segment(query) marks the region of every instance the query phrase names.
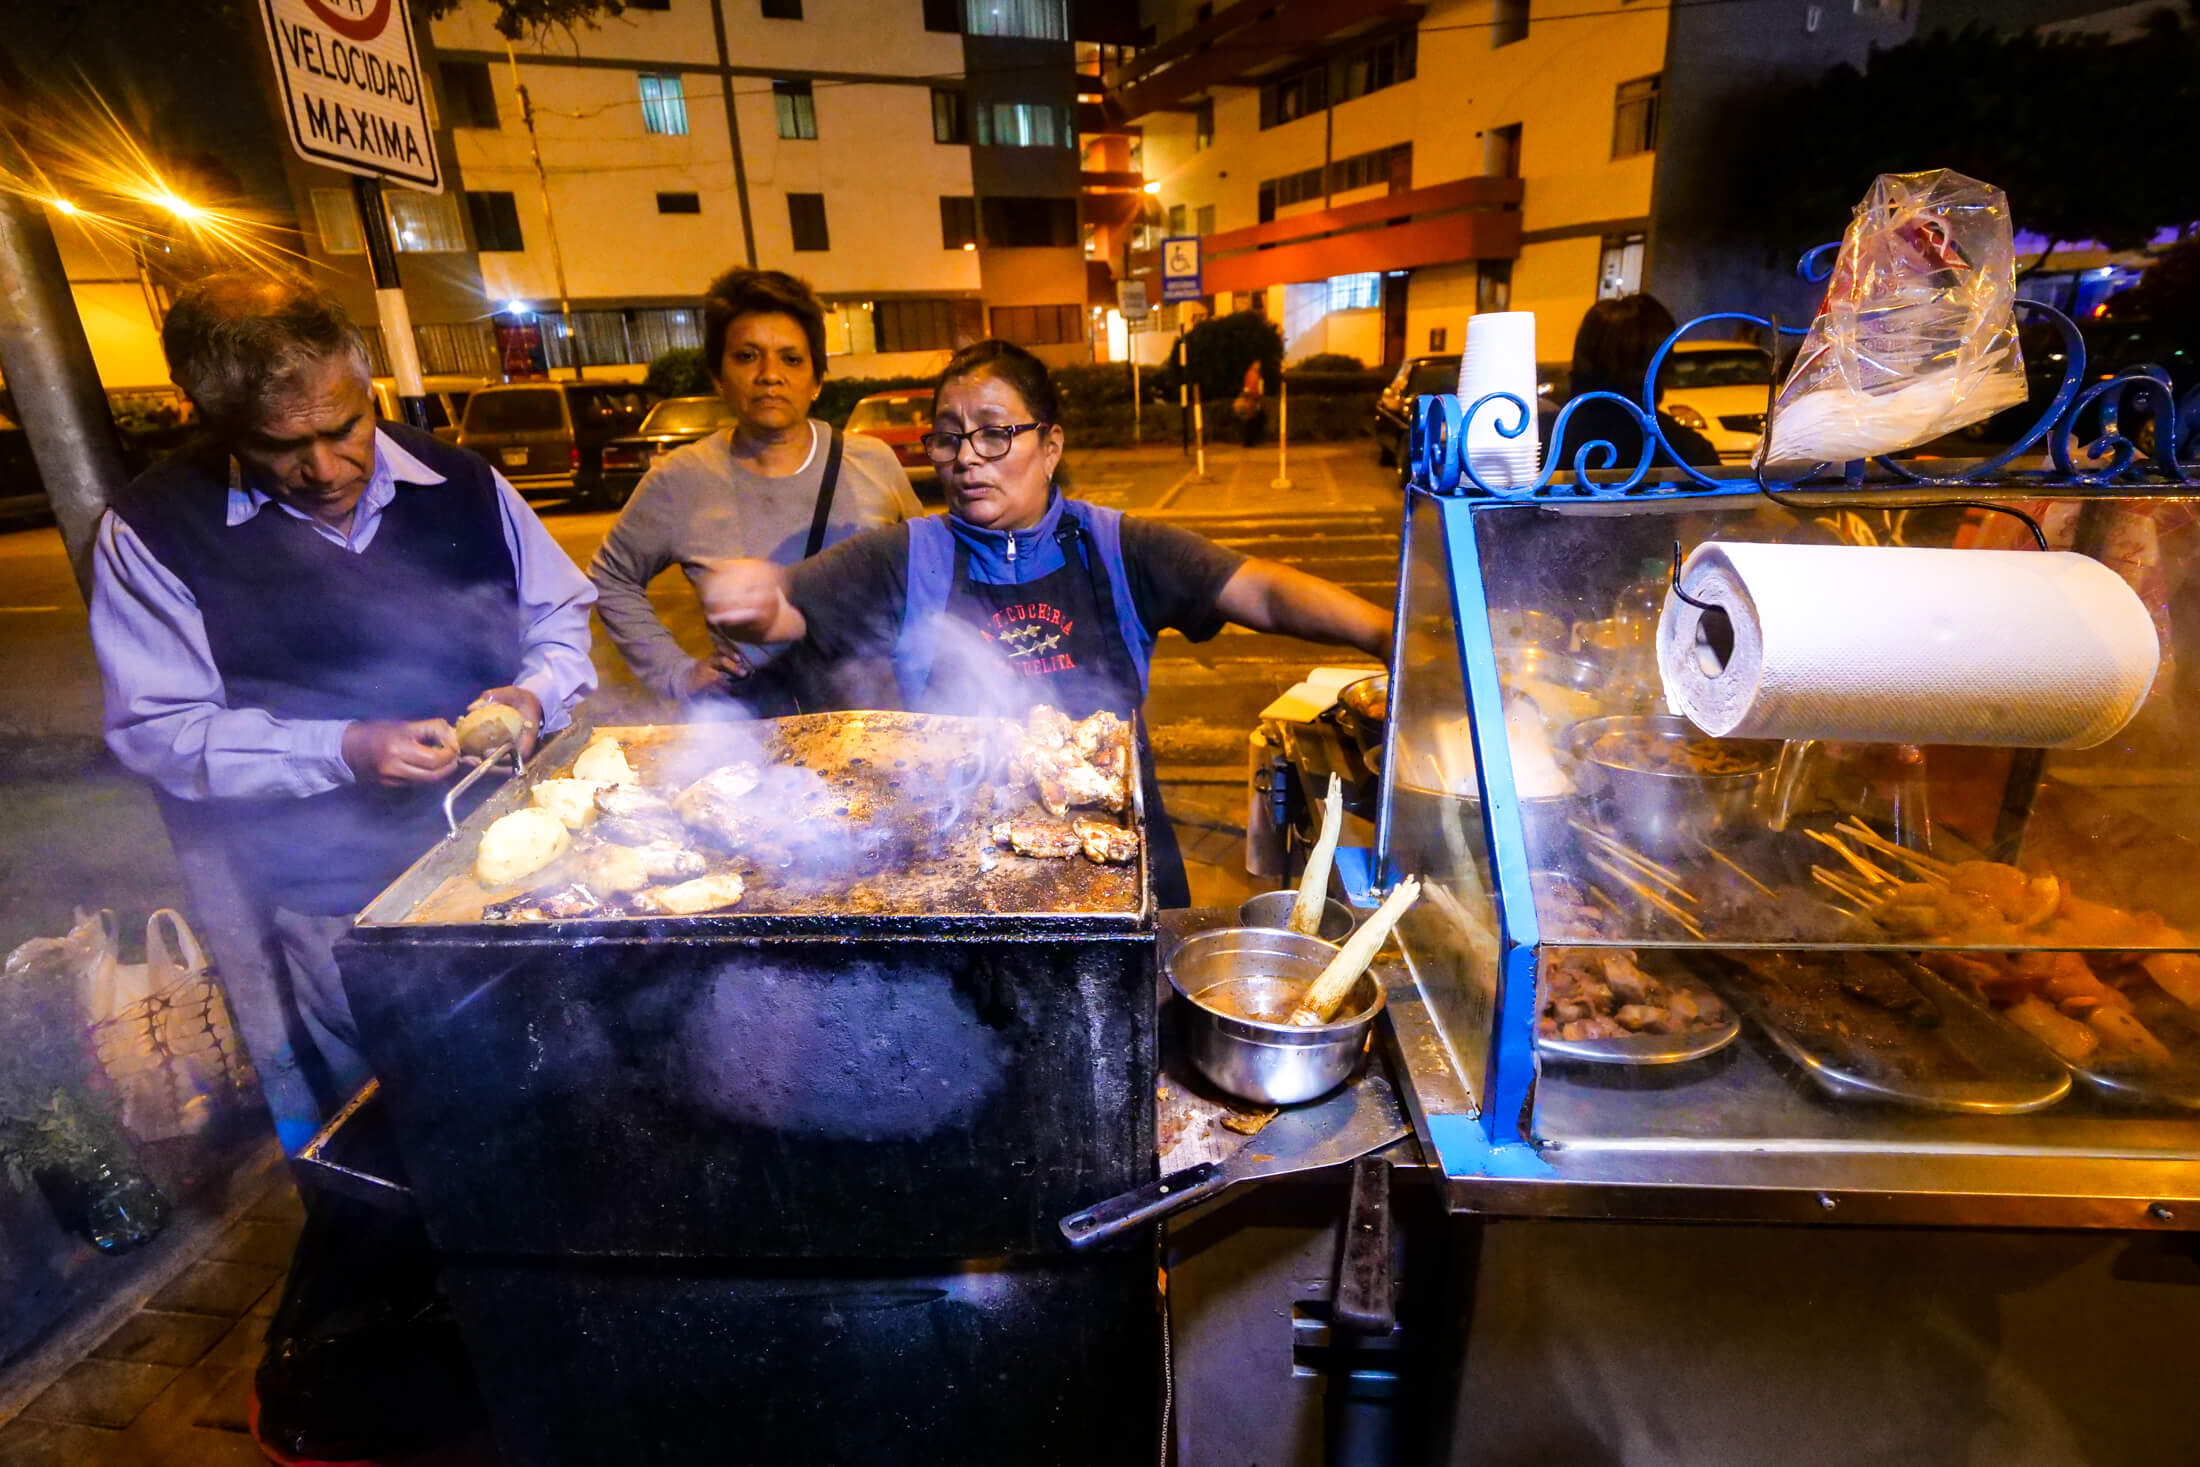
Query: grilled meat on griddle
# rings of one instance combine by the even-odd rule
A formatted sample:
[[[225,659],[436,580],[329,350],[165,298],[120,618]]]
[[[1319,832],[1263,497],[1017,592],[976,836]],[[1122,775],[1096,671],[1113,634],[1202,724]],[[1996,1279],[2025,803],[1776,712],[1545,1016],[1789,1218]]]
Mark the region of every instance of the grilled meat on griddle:
[[[695,915],[728,908],[740,902],[746,891],[742,877],[732,872],[720,872],[671,886],[652,888],[639,894],[631,904],[634,911],[645,914],[682,916]]]
[[[1076,855],[1084,847],[1080,833],[1069,825],[1054,821],[1028,820],[999,821],[991,828],[994,844],[1008,848],[1020,855],[1039,858],[1064,858]]]
[[[618,785],[597,789],[595,796],[597,819],[592,829],[601,837],[625,845],[648,845],[666,842],[679,843],[686,839],[685,826],[673,805],[661,795],[637,785]]]
[[[1136,860],[1138,852],[1138,839],[1135,832],[1110,822],[1087,818],[1078,818],[1072,827],[1086,857],[1098,864],[1128,864]]]

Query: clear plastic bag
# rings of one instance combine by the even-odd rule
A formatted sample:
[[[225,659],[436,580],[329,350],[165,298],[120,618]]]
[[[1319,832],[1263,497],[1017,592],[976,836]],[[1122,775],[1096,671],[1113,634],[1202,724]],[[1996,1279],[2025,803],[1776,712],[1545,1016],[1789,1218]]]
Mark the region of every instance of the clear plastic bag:
[[[1840,463],[1920,445],[2024,401],[2028,391],[2014,320],[2014,252],[2008,202],[2000,190],[1949,170],[1879,176],[1847,227],[1822,306],[1777,397],[1762,457],[1767,467],[1791,470],[1816,463]]]

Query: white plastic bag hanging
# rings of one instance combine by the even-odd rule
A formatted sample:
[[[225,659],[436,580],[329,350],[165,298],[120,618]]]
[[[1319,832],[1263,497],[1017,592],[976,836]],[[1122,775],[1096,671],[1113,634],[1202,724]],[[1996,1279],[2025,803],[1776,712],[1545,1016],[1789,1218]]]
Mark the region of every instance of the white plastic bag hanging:
[[[1842,463],[1917,446],[2025,401],[2027,388],[2014,319],[2014,252],[2008,203],[2002,191],[1950,170],[1879,176],[1847,228],[1824,300],[1776,401],[1763,453],[1766,468],[1789,472],[1817,463]]]
[[[96,1052],[120,1099],[124,1126],[140,1141],[163,1140],[204,1130],[217,1107],[238,1094],[245,1080],[241,1055],[219,987],[208,972],[204,955],[188,923],[173,909],[162,909],[147,920],[145,965],[119,965],[113,984],[115,1008],[93,1027]]]

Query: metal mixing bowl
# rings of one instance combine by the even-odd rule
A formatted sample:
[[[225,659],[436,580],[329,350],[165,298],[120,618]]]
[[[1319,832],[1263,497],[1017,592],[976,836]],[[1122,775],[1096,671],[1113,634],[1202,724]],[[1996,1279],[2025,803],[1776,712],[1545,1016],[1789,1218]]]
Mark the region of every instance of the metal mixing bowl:
[[[1241,904],[1239,915],[1244,927],[1287,931],[1288,920],[1298,894],[1293,889],[1259,893]],[[1317,936],[1326,941],[1337,942],[1349,935],[1356,925],[1356,918],[1348,905],[1326,898]]]
[[[1780,746],[1777,742],[1733,740],[1718,741],[1727,749],[1748,759],[1749,767],[1736,773],[1711,775],[1664,769],[1639,768],[1593,753],[1595,744],[1612,733],[1625,733],[1651,743],[1681,743],[1708,738],[1684,719],[1673,715],[1619,715],[1588,720],[1573,726],[1564,740],[1580,780],[1590,794],[1599,822],[1616,837],[1645,855],[1659,858],[1696,854],[1717,835],[1753,820],[1757,801],[1777,762]]]
[[[1168,980],[1181,998],[1183,1033],[1188,1055],[1204,1078],[1231,1095],[1265,1105],[1297,1104],[1326,1094],[1349,1079],[1363,1054],[1372,1025],[1385,1000],[1381,984],[1372,972],[1362,975],[1339,1011],[1344,1017],[1325,1026],[1304,1027],[1219,1012],[1207,1003],[1225,1002],[1244,1013],[1270,1013],[1280,1020],[1338,950],[1330,943],[1274,929],[1230,928],[1196,934],[1177,945],[1165,964]]]

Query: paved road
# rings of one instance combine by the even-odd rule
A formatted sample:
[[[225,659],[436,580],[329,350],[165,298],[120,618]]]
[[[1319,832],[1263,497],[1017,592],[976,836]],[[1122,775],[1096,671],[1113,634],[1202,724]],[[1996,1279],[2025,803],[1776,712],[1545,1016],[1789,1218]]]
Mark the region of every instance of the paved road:
[[[54,531],[45,529],[0,534],[0,949],[65,926],[71,906],[113,906],[130,931],[152,907],[178,900],[180,888],[149,797],[105,758],[98,744],[100,691],[78,598]],[[1319,446],[1291,454],[1292,489],[1275,489],[1275,450],[1218,449],[1208,455],[1209,483],[1190,482],[1190,463],[1171,447],[1071,455],[1074,492],[1099,502],[1168,519],[1247,553],[1283,559],[1387,605],[1395,571],[1396,497],[1391,478],[1365,444]],[[1157,652],[1148,714],[1163,768],[1166,796],[1194,860],[1195,896],[1222,899],[1242,885],[1237,846],[1243,815],[1244,740],[1260,709],[1313,665],[1364,661],[1356,654],[1232,629],[1200,646],[1168,633]],[[559,544],[585,565],[612,518],[546,503],[539,507]],[[701,646],[701,626],[684,583],[675,571],[651,589],[669,625]],[[598,662],[608,692],[637,694],[608,641],[598,635]]]

